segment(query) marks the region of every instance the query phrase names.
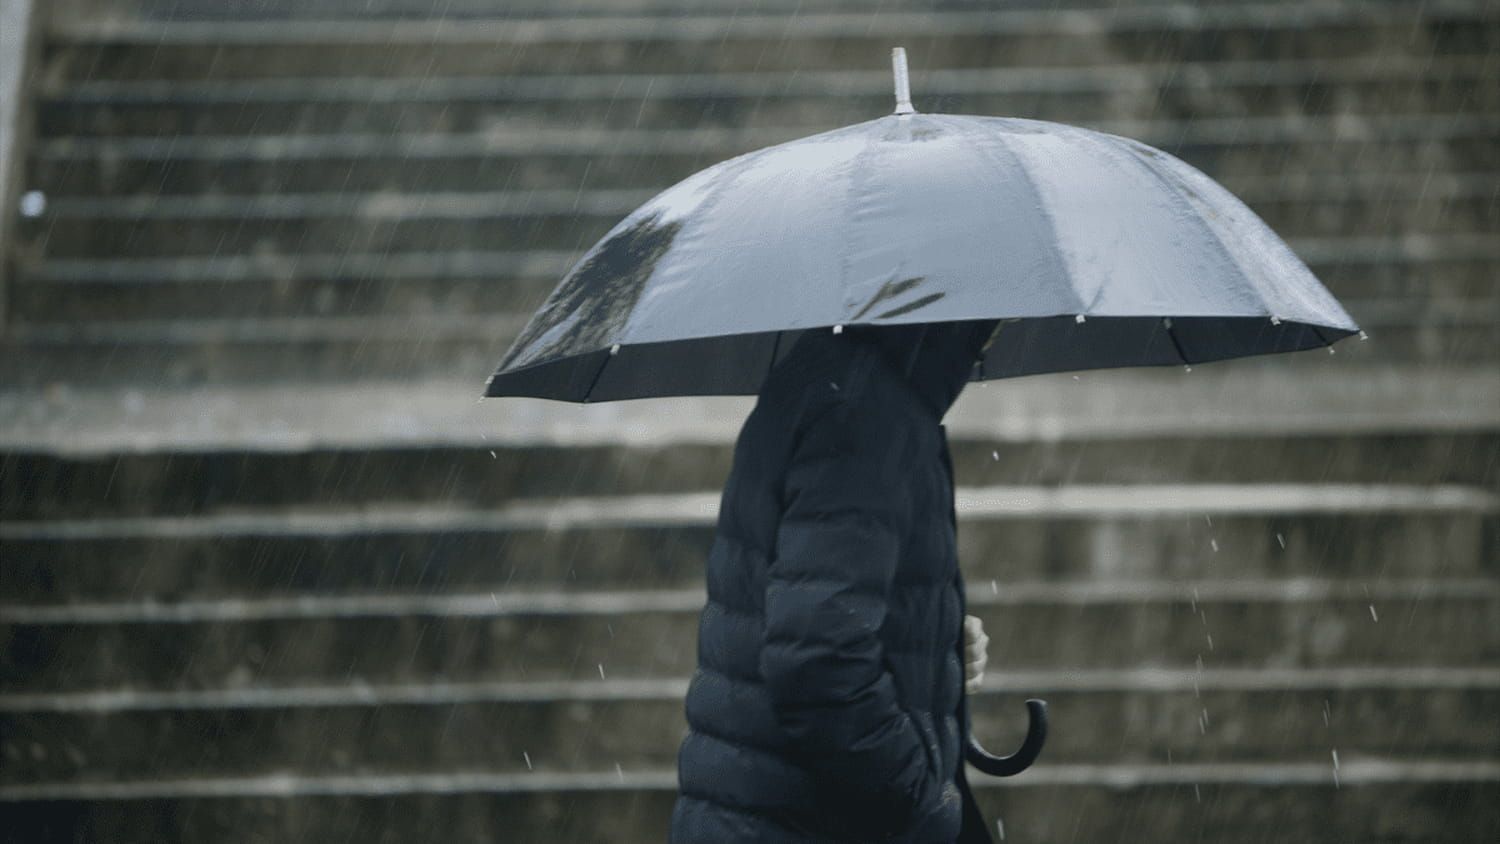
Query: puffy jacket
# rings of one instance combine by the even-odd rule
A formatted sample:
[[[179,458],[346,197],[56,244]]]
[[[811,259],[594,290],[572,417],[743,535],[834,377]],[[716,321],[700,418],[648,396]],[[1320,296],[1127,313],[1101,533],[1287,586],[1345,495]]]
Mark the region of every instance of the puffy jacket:
[[[875,841],[938,843],[986,839],[962,775],[961,744],[963,586],[956,558],[951,467],[941,417],[964,384],[986,327],[957,322],[939,330],[807,332],[770,374],[739,435],[706,570],[708,599],[699,626],[698,664],[686,697],[688,732],[679,751],[679,795],[670,824],[673,842]]]

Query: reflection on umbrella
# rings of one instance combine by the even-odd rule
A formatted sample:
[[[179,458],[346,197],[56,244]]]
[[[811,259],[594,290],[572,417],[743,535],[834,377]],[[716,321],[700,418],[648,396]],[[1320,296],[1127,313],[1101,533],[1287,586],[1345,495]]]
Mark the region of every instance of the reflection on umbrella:
[[[1050,122],[1000,117],[917,113],[909,102],[904,49],[894,49],[897,107],[894,114],[739,155],[690,176],[632,212],[581,258],[521,333],[488,383],[488,396],[526,396],[581,402],[682,395],[753,395],[800,332],[841,327],[990,319],[1003,321],[972,380],[1105,367],[1182,365],[1329,345],[1360,330],[1301,260],[1248,207],[1212,179],[1173,156],[1132,139]],[[1005,761],[971,747],[970,760],[983,771],[1012,774],[1033,760],[1045,733],[1045,708],[1032,703],[1033,730],[1021,752]]]

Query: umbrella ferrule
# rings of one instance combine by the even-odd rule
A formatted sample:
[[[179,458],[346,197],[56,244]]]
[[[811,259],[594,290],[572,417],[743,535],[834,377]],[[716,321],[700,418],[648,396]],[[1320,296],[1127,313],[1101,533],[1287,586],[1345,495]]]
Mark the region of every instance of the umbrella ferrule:
[[[892,59],[896,104],[895,115],[904,115],[916,113],[911,102],[908,69],[905,48],[896,46],[892,51]]]

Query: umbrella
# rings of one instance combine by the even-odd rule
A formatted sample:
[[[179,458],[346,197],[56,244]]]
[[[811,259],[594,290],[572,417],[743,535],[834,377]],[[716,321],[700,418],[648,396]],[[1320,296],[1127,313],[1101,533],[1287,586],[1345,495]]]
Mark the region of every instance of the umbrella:
[[[629,214],[581,257],[517,338],[487,385],[487,396],[525,396],[584,402],[681,395],[753,395],[800,332],[844,327],[986,319],[1001,321],[973,380],[1106,367],[1180,365],[1327,346],[1360,330],[1304,263],[1254,212],[1211,178],[1166,152],[1126,137],[1050,122],[989,116],[918,113],[911,106],[904,49],[893,49],[897,108],[889,115],[739,155],[685,178]],[[966,755],[980,770],[1011,775],[1031,763],[1045,738],[1045,705],[1030,700],[1033,727],[1020,752],[1001,760],[971,743]]]
[[[1092,368],[1194,363],[1327,346],[1360,330],[1306,266],[1248,207],[1206,175],[1161,150],[1125,137],[1045,121],[914,112],[906,95],[904,51],[896,53],[898,109],[890,115],[743,154],[698,172],[655,196],[616,225],[576,263],[514,342],[487,386],[488,396],[527,396],[582,402],[680,395],[752,395],[800,331],[849,325],[1004,319],[975,380]]]

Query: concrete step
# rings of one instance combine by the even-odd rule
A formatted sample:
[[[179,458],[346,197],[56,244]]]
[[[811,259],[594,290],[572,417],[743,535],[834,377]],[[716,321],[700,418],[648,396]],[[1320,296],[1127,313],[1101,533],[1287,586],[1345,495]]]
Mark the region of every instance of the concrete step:
[[[285,319],[299,317],[420,317],[439,314],[535,313],[569,268],[574,253],[553,251],[481,255],[424,270],[421,259],[405,260],[394,254],[384,268],[352,257],[348,268],[325,261],[281,263],[253,256],[190,262],[186,267],[158,261],[132,266],[130,261],[50,260],[33,267],[27,274],[7,279],[11,319],[25,323],[79,323],[95,321],[198,320],[233,314],[242,319]],[[1431,250],[1370,251],[1367,238],[1355,238],[1340,249],[1337,241],[1301,242],[1313,272],[1340,300],[1371,303],[1399,301],[1408,313],[1417,317],[1430,307],[1480,308],[1500,292],[1500,255],[1467,254],[1461,247],[1445,253],[1435,244],[1453,241],[1433,237]],[[162,277],[144,277],[154,267],[166,271]]]
[[[175,273],[162,280],[110,279],[108,272],[130,269],[100,262],[45,264],[37,269],[46,276],[29,275],[9,280],[9,311],[18,324],[204,320],[231,313],[242,319],[283,320],[300,317],[425,317],[442,314],[531,314],[542,305],[563,274],[530,274],[520,265],[515,273],[483,276],[478,260],[470,267],[478,276],[419,274],[416,260],[404,269],[395,255],[388,275],[368,276],[359,265],[343,273],[336,267],[280,279],[238,274],[235,261],[199,262],[200,277]],[[1477,315],[1494,299],[1500,260],[1466,257],[1460,253],[1447,258],[1407,256],[1384,261],[1356,255],[1311,263],[1311,269],[1337,297],[1370,316],[1382,308],[1399,307],[1412,318],[1462,307]],[[269,262],[260,262],[267,276],[274,273]],[[530,263],[522,255],[512,265]],[[228,276],[207,275],[216,271],[228,272]]]
[[[0,530],[0,544],[5,550],[4,593],[11,602],[53,605],[121,600],[164,601],[339,595],[690,588],[699,584],[714,532],[710,519],[671,521],[664,512],[623,521],[606,510],[570,519],[576,503],[565,501],[546,511],[534,504],[529,520],[519,505],[485,510],[420,507],[208,517],[13,521]],[[1076,488],[1053,494],[1054,508],[1028,513],[1022,507],[1042,497],[1014,491],[1009,512],[963,501],[957,549],[972,590],[994,594],[1010,581],[1178,577],[1234,580],[1313,576],[1363,578],[1368,582],[1433,574],[1472,579],[1500,574],[1492,549],[1500,532],[1494,497],[1463,488],[1364,489],[1357,494],[1325,486],[1305,491],[1327,509],[1312,509],[1284,490],[1278,503],[1273,489],[1238,491],[1239,503],[1224,488],[1192,487],[1176,494],[1195,497],[1195,512],[1176,509],[1161,488]],[[673,496],[619,502],[638,512],[671,507]],[[1122,503],[1132,495],[1160,510],[1131,509]]]
[[[490,435],[465,442],[337,446],[265,450],[261,445],[196,448],[168,445],[117,448],[82,454],[56,454],[40,448],[11,448],[0,463],[0,517],[24,519],[236,513],[246,508],[277,508],[268,518],[303,508],[366,507],[419,502],[440,521],[447,507],[489,507],[511,501],[546,506],[577,498],[583,506],[610,506],[610,495],[717,493],[728,473],[738,420],[715,421],[705,440],[634,442],[628,437],[601,437],[592,441],[538,441],[507,433],[498,411]],[[1191,415],[1181,424],[1148,422],[1114,431],[1006,433],[1000,429],[956,431],[949,436],[960,485],[1065,488],[1070,485],[1171,484],[1465,484],[1493,488],[1500,468],[1500,438],[1492,424],[1436,431],[1373,428],[1369,430],[1194,430]],[[977,405],[1000,402],[1011,396],[1004,381],[971,386]],[[696,500],[654,503],[694,514]],[[564,425],[582,416],[556,410],[550,415]],[[450,404],[478,393],[448,396]],[[272,417],[266,423],[285,427],[288,421]],[[638,416],[626,424],[651,426]],[[1068,385],[1083,391],[1083,380]]]
[[[17,222],[15,244],[20,253],[64,260],[82,258],[123,260],[246,255],[281,256],[289,262],[306,253],[391,254],[461,251],[479,246],[521,248],[546,252],[565,252],[600,241],[631,209],[572,210],[516,207],[478,208],[468,199],[436,204],[410,214],[394,212],[406,203],[376,194],[363,198],[374,213],[325,214],[266,203],[268,213],[256,214],[252,206],[232,215],[212,210],[223,201],[199,201],[200,209],[181,202],[153,209],[138,209],[141,203],[123,202],[78,215],[57,210]],[[1500,178],[1450,196],[1331,197],[1254,202],[1250,207],[1276,232],[1287,239],[1330,240],[1341,238],[1451,237],[1468,239],[1500,233],[1500,204],[1494,197]]]
[[[694,668],[702,594],[693,590],[546,594],[509,592],[211,600],[168,604],[146,602],[48,607],[7,605],[0,679],[14,693],[64,692],[121,687],[167,690],[359,681],[377,684],[446,681],[597,680],[687,676]],[[1369,584],[1345,581],[1011,583],[1001,590],[971,590],[968,612],[981,617],[992,640],[1005,644],[990,655],[993,670],[1162,667],[1284,668],[1374,667],[1407,664],[1456,667],[1491,666],[1500,654],[1500,587],[1493,578],[1466,580],[1443,578]]]
[[[262,194],[381,191],[396,193],[475,190],[476,186],[499,190],[659,189],[729,157],[843,125],[832,121],[819,126],[720,128],[618,129],[508,127],[501,130],[471,133],[59,138],[37,144],[24,185],[53,197],[185,193]],[[1223,183],[1245,183],[1275,172],[1291,183],[1308,176],[1364,178],[1377,173],[1500,172],[1500,115],[1462,114],[1403,114],[1352,122],[1343,117],[1295,116],[1190,120],[1091,120],[1085,126],[1134,138],[1177,155]]]
[[[214,383],[262,383],[293,380],[333,383],[353,379],[404,379],[466,377],[483,385],[524,324],[526,315],[433,315],[418,317],[342,317],[263,320],[224,319],[67,324],[13,324],[0,342],[0,382],[13,388],[44,389],[52,385],[96,386],[125,384],[146,387],[186,387]],[[1380,310],[1350,308],[1370,337],[1342,343],[1336,350],[1339,366],[1355,367],[1423,364],[1436,367],[1488,365],[1500,356],[1494,301],[1470,309],[1454,306],[1415,308],[1406,302],[1382,303]],[[1245,363],[1270,369],[1329,364],[1327,351],[1316,350],[1259,358]]]
[[[671,769],[686,726],[682,704],[685,680],[596,682],[229,690],[138,697],[108,692],[42,697],[0,696],[0,751],[6,760],[0,786],[262,776],[290,770],[305,776],[398,774],[406,770],[489,770],[516,774]],[[970,698],[974,734],[997,748],[1019,742],[1024,723],[1019,695],[1042,695],[1049,701],[1053,730],[1044,756],[1048,764],[1244,763],[1329,763],[1334,750],[1343,758],[1440,756],[1456,760],[1488,761],[1500,743],[1500,723],[1490,716],[1500,704],[1500,671],[1395,668],[1339,671],[1109,672],[1057,675],[1041,672],[999,678],[1012,693],[989,690]]]
[[[414,382],[361,382],[333,385],[292,382],[257,386],[217,385],[185,390],[121,387],[0,392],[0,449],[16,454],[46,454],[79,460],[135,454],[241,452],[248,454],[482,448],[499,449],[614,446],[640,449],[732,444],[754,397],[693,397],[584,405],[516,399],[476,400],[474,385],[464,379]],[[1232,361],[1193,370],[1146,368],[1093,373],[1054,374],[971,385],[944,418],[951,440],[990,440],[994,449],[1028,442],[1167,438],[1344,435],[1350,436],[1479,433],[1500,429],[1500,381],[1489,368],[1456,368],[1299,366],[1282,371]],[[969,469],[959,465],[961,485]]]
[[[95,321],[202,320],[233,313],[243,319],[282,320],[303,317],[425,317],[446,314],[534,314],[566,273],[526,272],[525,263],[564,264],[568,256],[557,252],[555,261],[530,260],[523,252],[508,261],[516,271],[494,275],[483,274],[478,261],[471,268],[475,275],[430,273],[402,277],[399,255],[392,274],[374,275],[327,266],[328,274],[304,274],[279,280],[250,275],[169,277],[156,282],[91,276],[92,269],[108,270],[104,262],[37,268],[49,277],[25,276],[7,279],[8,312],[17,323],[81,323]],[[1500,262],[1459,262],[1454,266],[1436,265],[1434,275],[1439,276],[1431,297],[1482,299]],[[233,273],[233,260],[198,266],[208,274],[223,268]],[[1402,286],[1398,268],[1386,272],[1393,286],[1417,287],[1416,279]],[[1362,284],[1365,277],[1351,270],[1351,284]],[[61,273],[79,271],[77,278],[63,280]],[[408,260],[406,270],[415,272],[417,262]],[[508,256],[495,256],[497,268]]]
[[[245,80],[182,79],[61,81],[37,97],[37,132],[46,137],[105,135],[267,135],[420,131],[479,132],[518,126],[580,126],[584,128],[806,126],[853,123],[890,110],[892,98],[889,70],[773,71],[713,75],[699,73],[391,78],[345,77],[333,66],[331,76]],[[1500,73],[1493,53],[1408,59],[1372,56],[1330,61],[1315,60],[1103,65],[1072,68],[927,69],[917,77],[918,106],[925,112],[1005,115],[1069,123],[1164,118],[1225,118],[1309,114],[1492,113],[1500,109],[1500,97],[1488,83]]]
[[[515,0],[498,9],[493,0],[278,0],[226,3],[221,0],[54,0],[54,6],[71,19],[128,21],[259,20],[338,20],[459,18],[600,16],[613,14],[676,15],[689,13],[796,14],[805,11],[797,0],[561,0],[557,2]],[[888,0],[881,8],[888,12],[986,8],[984,0]],[[1108,5],[1107,0],[1014,0],[1006,6],[1012,8],[1093,9]],[[859,10],[864,4],[857,0],[823,0],[818,5],[825,10]],[[1174,4],[1177,0],[1121,0],[1116,5],[1129,9]],[[1204,0],[1204,4],[1236,2],[1240,0]]]
[[[401,775],[307,777],[284,773],[264,777],[137,782],[0,791],[18,834],[35,843],[97,837],[115,841],[208,840],[228,842],[275,840],[356,840],[390,844],[432,837],[529,842],[658,842],[666,836],[677,787],[671,768],[640,772],[608,770],[581,774],[501,774],[482,769],[455,773],[415,771]],[[1491,797],[1500,779],[1500,765],[1428,759],[1345,759],[1336,772],[1332,763],[1097,765],[1043,765],[1012,781],[974,775],[980,809],[1006,840],[1057,842],[1116,839],[1171,841],[1198,840],[1243,844],[1265,842],[1268,829],[1281,841],[1347,840],[1397,842],[1492,840],[1500,830],[1500,809]]]
[[[514,841],[662,841],[677,793],[671,769],[618,774],[611,769],[584,775],[428,774],[421,772],[395,777],[277,777],[140,784],[136,787],[57,790],[55,799],[27,798],[32,792],[17,792],[7,805],[24,824],[16,829],[29,841],[70,841],[97,835],[116,841],[323,841],[348,835],[377,844],[392,844],[432,837]],[[1500,780],[1500,771],[1487,763],[1376,759],[1345,762],[1337,785],[1330,763],[1295,765],[1058,766],[1037,769],[1014,781],[977,776],[977,798],[988,821],[1016,841],[1107,841],[1124,836],[1151,841],[1220,841],[1227,844],[1265,844],[1268,828],[1287,840],[1316,841],[1332,835],[1352,841],[1453,841],[1474,835],[1484,842],[1500,832],[1500,809],[1490,797]]]
[[[905,45],[915,69],[993,67],[997,64],[1064,66],[1139,61],[1270,60],[1380,55],[1425,57],[1437,54],[1483,54],[1500,31],[1500,20],[1483,0],[1429,3],[1421,7],[1346,1],[1309,4],[1167,4],[1129,8],[1104,5],[1087,10],[1026,9],[925,12],[865,11],[609,17],[397,21],[372,19],[325,21],[176,22],[56,18],[50,26],[49,74],[58,79],[310,76],[335,67],[348,76],[427,76],[565,73],[669,73],[688,68],[701,72],[888,69],[891,45]]]

